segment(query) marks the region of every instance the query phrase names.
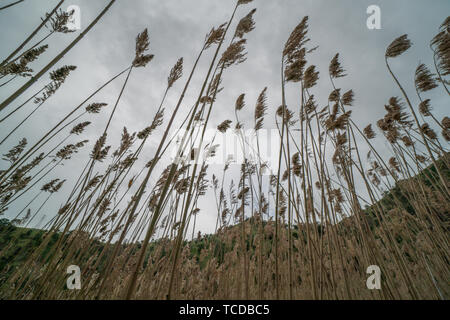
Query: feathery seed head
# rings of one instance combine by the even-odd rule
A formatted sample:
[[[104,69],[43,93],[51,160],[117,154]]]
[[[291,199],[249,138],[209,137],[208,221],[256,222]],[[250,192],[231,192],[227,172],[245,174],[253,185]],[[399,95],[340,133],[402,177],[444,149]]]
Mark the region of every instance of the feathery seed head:
[[[206,36],[204,45],[204,49],[208,49],[211,45],[219,43],[223,38],[225,34],[225,30],[227,23],[222,23],[219,27],[215,28],[213,27],[209,33]]]
[[[330,93],[328,100],[334,102],[338,102],[340,98],[340,90],[339,88],[334,90]]]
[[[439,33],[432,39],[431,43],[431,47],[435,53],[437,69],[438,69],[441,76],[446,76],[450,75],[450,16],[445,19],[445,21],[441,24]]]
[[[437,87],[438,86],[436,82],[435,75],[431,73],[429,69],[427,68],[425,64],[421,63],[416,69],[415,74],[415,85],[418,91],[423,92],[431,90]]]
[[[182,76],[183,66],[183,58],[179,58],[174,67],[171,69],[170,74],[168,78],[168,88],[171,88],[176,81]]]
[[[224,133],[230,128],[230,124],[233,122],[230,120],[226,120],[224,121],[220,124],[217,127],[218,131],[222,133]]]
[[[96,114],[100,112],[101,108],[107,105],[107,103],[92,103],[85,108],[86,112],[93,114]]]
[[[295,52],[300,50],[305,43],[309,41],[309,39],[305,37],[308,31],[308,16],[305,16],[299,24],[295,28],[290,35],[285,45],[283,52],[283,57],[286,57],[287,61],[292,61],[292,56],[295,55]]]
[[[238,6],[240,5],[244,5],[249,3],[253,1],[254,0],[238,0],[237,4]]]
[[[446,129],[450,129],[450,118],[446,116],[446,117],[443,118],[441,124],[442,122],[442,126]]]
[[[243,36],[253,30],[255,26],[255,23],[253,19],[253,15],[256,11],[256,9],[252,9],[245,17],[240,20],[236,28],[235,35],[235,37],[239,38],[243,38]]]
[[[444,128],[442,131],[442,135],[445,140],[450,142],[450,129],[448,128]]]
[[[423,100],[419,105],[419,112],[424,116],[430,116],[430,112],[432,109],[430,103],[430,99],[425,99],[427,100]]]
[[[354,94],[353,90],[350,90],[346,92],[342,95],[342,103],[347,106],[351,106],[353,104],[354,98]]]
[[[318,79],[319,79],[319,72],[317,71],[315,71],[315,67],[316,66],[312,65],[305,70],[304,79],[304,87],[307,89],[311,88],[316,84]]]
[[[72,16],[74,14],[74,10],[73,10],[69,12],[63,11],[60,8],[59,10],[55,12],[54,17],[50,18],[51,31],[53,32],[66,33],[74,32],[76,30],[72,30],[67,27],[69,20]],[[46,13],[46,17],[50,14]],[[45,20],[43,19],[41,18],[41,20]]]
[[[332,59],[329,66],[329,73],[332,78],[337,78],[346,76],[345,71],[342,67],[339,61],[339,53],[337,53]]]
[[[51,72],[50,73],[50,79],[55,82],[59,83],[63,83],[70,73],[72,71],[76,69],[78,67],[71,65],[68,66],[66,65],[62,67]]]
[[[246,59],[246,54],[244,44],[246,43],[246,39],[242,39],[240,40],[232,43],[224,52],[219,62],[223,67],[225,69],[233,65],[234,64],[239,64],[245,61]]]
[[[422,132],[432,140],[437,139],[437,136],[433,129],[427,123],[423,123],[420,128]]]
[[[154,118],[150,126],[147,127],[138,133],[137,136],[140,139],[145,139],[159,126],[163,123],[164,109],[164,108],[160,110],[160,111],[156,113]]]
[[[255,115],[254,113],[255,123],[255,131],[256,131],[262,128],[264,117],[266,113],[267,108],[266,101],[266,95],[267,87],[265,87],[262,91],[258,97],[255,109]]]
[[[110,148],[110,146],[108,146],[104,148],[104,146],[106,142],[106,138],[107,134],[105,132],[96,142],[92,151],[90,155],[93,160],[102,162],[105,159]]]
[[[235,110],[241,110],[245,105],[245,103],[244,99],[245,95],[243,92],[237,99],[235,105]]]
[[[376,135],[372,128],[372,126],[370,123],[368,126],[363,129],[363,131],[365,135],[368,138],[366,139],[371,139],[375,138]]]
[[[92,122],[89,121],[85,121],[87,122],[82,122],[74,126],[70,132],[70,134],[74,134],[78,135],[82,133],[87,126]]]
[[[148,29],[146,28],[145,30],[136,37],[136,42],[135,57],[132,63],[133,67],[144,67],[153,59],[154,55],[152,54],[144,54],[147,50],[148,52],[150,41],[149,43]]]

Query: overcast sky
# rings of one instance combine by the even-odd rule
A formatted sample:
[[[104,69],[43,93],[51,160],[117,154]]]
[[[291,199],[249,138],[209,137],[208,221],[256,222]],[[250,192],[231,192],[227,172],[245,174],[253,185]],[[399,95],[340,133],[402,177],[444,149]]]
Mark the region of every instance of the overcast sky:
[[[416,67],[420,61],[431,67],[432,57],[428,42],[437,32],[439,26],[450,13],[450,1],[446,0],[357,0],[255,0],[238,9],[236,22],[253,8],[257,8],[255,15],[256,27],[247,37],[247,62],[226,71],[222,84],[225,89],[220,94],[214,107],[210,124],[212,128],[226,119],[234,120],[234,102],[239,94],[246,93],[246,107],[241,115],[251,127],[256,98],[262,89],[267,86],[269,111],[265,123],[267,128],[274,127],[273,112],[281,104],[279,72],[282,48],[290,33],[305,15],[309,15],[309,34],[311,45],[320,47],[309,57],[309,63],[317,65],[321,78],[313,91],[320,107],[325,106],[331,87],[327,74],[329,62],[338,51],[348,76],[338,81],[337,86],[343,90],[354,89],[355,103],[352,109],[354,121],[364,127],[382,117],[385,112],[383,106],[391,96],[401,95],[384,66],[384,55],[387,45],[398,36],[407,33],[414,45],[407,53],[392,61],[393,68],[415,104],[417,100],[412,84]],[[134,56],[135,36],[148,27],[151,42],[149,51],[156,56],[148,66],[134,71],[120,103],[108,136],[108,143],[117,146],[123,126],[127,126],[130,132],[139,131],[151,122],[164,92],[168,73],[179,57],[184,57],[184,77],[175,85],[166,102],[166,121],[178,98],[185,80],[202,45],[205,35],[211,28],[228,20],[235,4],[233,0],[117,0],[110,10],[79,44],[73,48],[54,68],[65,64],[77,66],[64,85],[23,128],[14,134],[0,149],[2,155],[25,135],[32,144],[64,115],[104,82],[129,65]],[[0,57],[5,58],[40,23],[40,19],[56,5],[56,0],[26,0],[20,4],[0,12]],[[85,28],[109,1],[103,0],[67,0],[63,6],[76,5],[81,8],[81,27]],[[37,71],[72,40],[80,31],[70,34],[57,34],[49,38],[49,50],[31,67]],[[57,170],[55,176],[69,179],[62,191],[69,192],[73,185],[73,178],[80,173],[87,153],[80,153],[77,157]],[[214,229],[216,213],[212,195],[208,194],[202,201],[198,225],[204,233]],[[210,60],[212,50],[204,58],[182,105],[183,113],[194,103]],[[103,129],[107,119],[105,112],[90,119],[93,123],[86,132],[91,144],[86,148],[88,152]],[[123,77],[113,83],[91,101],[113,104],[123,82]],[[374,4],[381,8],[381,30],[370,30],[366,27],[367,7]],[[438,119],[448,112],[448,100],[439,89],[430,95]],[[0,134],[2,138],[31,110],[34,104],[30,104],[7,123],[0,126]],[[6,109],[11,110],[49,81],[47,75]],[[4,99],[26,81],[17,78],[11,85],[0,88],[0,97]],[[288,88],[288,106],[294,110],[298,102],[298,87],[290,84]],[[148,162],[157,146],[159,136],[155,135],[149,143],[143,160]],[[30,199],[25,197],[5,215],[10,217]],[[63,196],[48,204],[48,208],[55,208],[64,200]],[[43,38],[48,31],[42,30],[35,39]],[[0,7],[13,0],[0,0]],[[379,148],[387,148],[380,139]]]

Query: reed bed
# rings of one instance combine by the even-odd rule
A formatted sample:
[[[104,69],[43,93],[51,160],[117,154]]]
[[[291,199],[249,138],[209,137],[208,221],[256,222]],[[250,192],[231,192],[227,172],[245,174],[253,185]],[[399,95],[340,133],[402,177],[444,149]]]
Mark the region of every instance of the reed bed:
[[[250,103],[243,92],[235,98],[235,119],[227,119],[216,127],[212,141],[206,135],[223,89],[221,83],[230,68],[237,68],[247,59],[246,40],[257,26],[251,0],[238,0],[230,12],[228,21],[209,30],[190,70],[184,70],[184,59],[180,57],[169,71],[161,101],[154,103],[154,117],[142,131],[131,132],[124,126],[120,141],[110,141],[111,127],[134,70],[154,64],[149,31],[145,29],[136,36],[134,58],[72,109],[31,146],[25,136],[8,150],[4,143],[56,93],[77,67],[69,65],[53,70],[54,65],[95,26],[114,4],[112,0],[80,34],[37,72],[31,69],[32,62],[43,57],[50,34],[71,32],[64,27],[70,15],[58,10],[63,1],[58,3],[35,30],[0,65],[1,86],[11,86],[20,78],[28,79],[22,86],[0,102],[0,125],[18,120],[10,116],[23,107],[31,111],[8,132],[1,129],[0,214],[11,213],[13,219],[0,219],[0,298],[7,299],[446,299],[450,296],[449,245],[450,180],[448,144],[450,140],[450,117],[437,118],[435,110],[446,106],[434,104],[427,96],[428,91],[439,91],[447,99],[450,70],[450,16],[441,24],[430,45],[434,66],[420,64],[412,74],[417,97],[409,97],[390,64],[413,45],[406,34],[398,37],[386,48],[385,66],[398,90],[398,96],[386,97],[384,117],[367,126],[361,126],[352,120],[355,91],[340,87],[341,78],[349,77],[338,53],[330,61],[327,75],[320,75],[317,67],[308,62],[320,43],[308,37],[308,16],[300,20],[280,50],[280,92],[273,92],[270,87],[262,88],[256,102]],[[210,159],[216,156],[215,136],[233,131],[237,135],[244,162],[238,166],[227,160],[221,172],[212,174],[208,167]],[[271,169],[260,148],[262,130],[273,127],[278,132],[277,167]],[[89,155],[80,164],[75,179],[55,176],[55,168],[72,160],[77,152],[91,147]],[[80,266],[82,283],[81,290],[67,290],[66,271],[69,265]],[[381,290],[369,290],[366,285],[369,265],[378,265],[382,271]],[[96,96],[111,83],[122,81],[113,106],[98,100]],[[108,119],[97,140],[91,142],[83,138],[86,128],[97,125],[97,113]],[[215,233],[202,235],[197,224],[197,215],[215,215]],[[319,77],[329,78],[329,96],[327,101],[318,101],[314,95]],[[217,212],[205,212],[198,204],[208,191],[214,195]],[[208,68],[197,88],[192,80],[199,72],[198,63],[206,61]],[[48,73],[50,81],[37,92],[32,84]],[[281,96],[278,107],[267,106],[267,95]],[[56,197],[60,203],[58,212],[49,212],[48,201]],[[299,94],[297,102],[287,103],[287,91],[292,89]],[[37,32],[46,25],[50,31],[44,39],[35,39]],[[190,157],[199,150],[207,155],[203,160],[192,162]],[[197,98],[191,106],[184,99],[188,91]],[[26,96],[31,90],[33,94],[22,104],[15,104],[16,98]],[[387,141],[389,149],[376,148],[376,140]],[[255,143],[250,143],[243,132],[251,129]],[[179,97],[174,105],[167,104],[169,94]],[[245,112],[253,113],[253,121],[243,122]],[[176,150],[174,160],[167,163],[169,150]],[[174,83],[184,82],[179,93],[174,91]],[[16,205],[24,197],[29,199],[20,210]],[[162,134],[156,144],[152,138],[156,131]],[[268,110],[275,111],[275,119],[267,119]],[[41,225],[44,213],[52,218]],[[149,143],[154,147],[149,161],[148,150]],[[172,132],[180,132],[179,141],[173,138]]]

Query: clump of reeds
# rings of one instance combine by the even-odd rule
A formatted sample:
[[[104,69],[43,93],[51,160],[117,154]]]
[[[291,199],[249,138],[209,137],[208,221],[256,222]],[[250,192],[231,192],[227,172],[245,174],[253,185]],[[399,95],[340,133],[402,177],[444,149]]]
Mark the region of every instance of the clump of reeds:
[[[331,299],[445,299],[450,295],[448,261],[449,162],[450,118],[437,119],[435,109],[442,107],[423,96],[448,84],[448,17],[431,43],[436,70],[419,63],[413,81],[419,102],[413,103],[389,65],[390,59],[398,58],[413,45],[406,35],[398,37],[386,48],[385,63],[402,96],[388,98],[384,116],[373,124],[356,125],[351,115],[358,110],[357,92],[336,86],[348,77],[339,54],[334,54],[328,67],[329,92],[327,101],[317,102],[319,69],[307,60],[318,47],[310,47],[308,16],[300,20],[281,49],[281,104],[274,108],[267,105],[267,96],[278,94],[265,86],[258,95],[253,112],[252,134],[256,137],[256,147],[244,135],[245,92],[239,95],[234,106],[235,120],[222,120],[216,127],[217,135],[235,130],[245,159],[234,175],[231,158],[224,164],[221,174],[209,176],[208,160],[216,155],[218,145],[204,136],[219,101],[221,84],[229,69],[247,61],[246,36],[256,28],[254,8],[240,19],[233,33],[229,31],[239,8],[252,0],[238,0],[227,22],[215,27],[207,34],[174,107],[166,104],[166,97],[183,75],[184,58],[179,58],[169,72],[161,101],[156,104],[154,116],[145,127],[135,133],[124,126],[117,148],[107,139],[111,124],[134,70],[148,65],[155,57],[149,53],[150,37],[147,28],[136,36],[134,58],[126,63],[127,67],[95,90],[30,147],[27,137],[20,139],[16,145],[1,152],[5,167],[0,173],[0,215],[10,211],[20,197],[29,195],[31,199],[10,222],[0,224],[0,258],[8,263],[20,258],[20,263],[0,264],[0,298],[16,299]],[[53,176],[56,167],[73,160],[89,141],[78,138],[97,123],[93,115],[107,111],[108,121],[101,134],[93,144],[75,181]],[[42,58],[46,45],[23,51],[28,39],[0,65],[0,74],[4,76],[29,76],[31,62]],[[274,124],[279,132],[278,167],[267,176],[263,174],[269,167],[260,149],[260,133],[269,122],[266,115],[275,113]],[[25,104],[8,111],[15,99],[26,91],[81,39],[81,35],[39,72],[33,80],[1,102],[0,112],[9,112],[0,122],[10,121],[9,116]],[[76,67],[65,66],[49,73],[52,81],[31,98],[39,107],[52,96]],[[193,105],[186,110],[183,101],[199,63],[209,49],[214,51]],[[113,108],[107,108],[105,103],[89,101],[107,85],[127,73]],[[83,283],[81,291],[63,290],[67,265],[81,266]],[[58,11],[59,3],[36,30],[49,23],[51,32],[66,32],[67,14]],[[367,266],[377,264],[383,271],[382,291],[372,291],[365,287]],[[203,236],[198,228],[198,216],[217,213],[215,234]],[[28,239],[26,247],[15,247],[23,229],[40,225],[40,236]],[[210,189],[214,193],[217,212],[205,212],[199,205]],[[49,202],[62,199],[59,208],[43,226],[34,222],[50,213]],[[299,93],[299,100],[288,105],[287,82]],[[158,145],[148,150],[147,143],[157,130],[163,131]],[[168,134],[173,129],[184,130],[178,145]],[[166,164],[168,149],[176,145],[176,158]],[[378,139],[386,139],[389,147],[382,150],[375,148]],[[200,150],[206,155],[202,162],[189,162]],[[109,10],[112,0],[87,31]],[[183,121],[179,128],[173,127],[180,114]],[[369,151],[366,157],[361,156],[364,149]],[[250,158],[251,151],[256,151],[256,157]]]

